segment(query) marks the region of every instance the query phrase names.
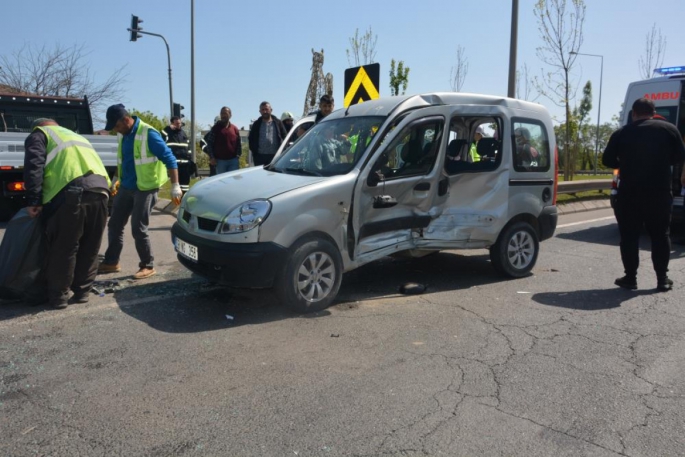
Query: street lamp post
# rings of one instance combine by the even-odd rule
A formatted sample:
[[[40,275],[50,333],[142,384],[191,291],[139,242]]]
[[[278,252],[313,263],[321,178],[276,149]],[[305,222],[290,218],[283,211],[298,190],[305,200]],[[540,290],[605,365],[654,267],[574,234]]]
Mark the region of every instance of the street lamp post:
[[[603,70],[603,55],[588,54],[576,52],[570,52],[570,54],[581,55],[585,56],[598,57],[601,59],[600,74],[599,96],[598,103],[598,115],[597,119],[596,142],[595,154],[594,167],[594,173],[596,176],[597,172],[599,147],[600,120],[601,110],[602,88]]]

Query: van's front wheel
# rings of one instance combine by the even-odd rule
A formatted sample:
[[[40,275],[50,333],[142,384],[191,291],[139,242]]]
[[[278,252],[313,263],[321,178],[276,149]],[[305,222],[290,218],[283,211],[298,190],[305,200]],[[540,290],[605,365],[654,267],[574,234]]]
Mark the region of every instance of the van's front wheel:
[[[501,233],[496,242],[490,249],[490,256],[494,269],[504,275],[514,278],[519,278],[528,275],[535,265],[539,251],[539,243],[534,229],[528,223],[522,222],[518,222],[509,226]]]
[[[291,252],[283,275],[278,281],[277,290],[279,296],[289,308],[297,312],[304,313],[315,312],[326,308],[331,305],[338,293],[342,278],[342,263],[338,249],[330,242],[324,239],[313,239],[296,245]]]

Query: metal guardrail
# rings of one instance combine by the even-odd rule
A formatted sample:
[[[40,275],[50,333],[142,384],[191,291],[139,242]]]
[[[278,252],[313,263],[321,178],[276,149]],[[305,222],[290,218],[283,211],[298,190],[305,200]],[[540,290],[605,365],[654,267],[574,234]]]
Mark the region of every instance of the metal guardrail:
[[[591,180],[569,181],[559,181],[558,186],[558,194],[573,194],[581,192],[611,190],[612,179],[603,179],[601,180]],[[198,169],[197,173],[199,177],[209,177],[209,169]]]

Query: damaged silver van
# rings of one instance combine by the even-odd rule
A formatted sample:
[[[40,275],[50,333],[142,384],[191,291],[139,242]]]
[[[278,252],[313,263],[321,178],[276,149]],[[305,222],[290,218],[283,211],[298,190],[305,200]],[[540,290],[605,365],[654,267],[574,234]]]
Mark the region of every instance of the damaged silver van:
[[[390,254],[404,253],[416,256],[447,249],[489,249],[492,266],[508,278],[528,275],[538,259],[539,242],[552,237],[556,227],[557,154],[551,119],[546,109],[538,104],[502,97],[456,93],[434,93],[420,95],[382,98],[333,112],[281,153],[268,166],[243,169],[200,181],[184,197],[171,233],[179,261],[191,271],[227,286],[258,288],[274,287],[282,302],[299,312],[311,312],[330,306],[339,290],[343,273]]]

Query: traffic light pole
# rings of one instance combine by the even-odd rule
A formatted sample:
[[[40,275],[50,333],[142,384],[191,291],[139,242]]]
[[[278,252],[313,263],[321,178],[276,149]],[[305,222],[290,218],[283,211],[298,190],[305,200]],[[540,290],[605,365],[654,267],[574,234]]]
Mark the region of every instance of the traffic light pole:
[[[170,119],[173,115],[173,103],[172,80],[172,74],[170,54],[170,49],[168,44],[165,38],[160,34],[153,33],[144,31],[139,28],[135,30],[129,28],[127,30],[133,33],[138,33],[148,35],[156,36],[161,38],[164,42],[166,46],[167,51],[168,63],[169,87],[170,105]]]

